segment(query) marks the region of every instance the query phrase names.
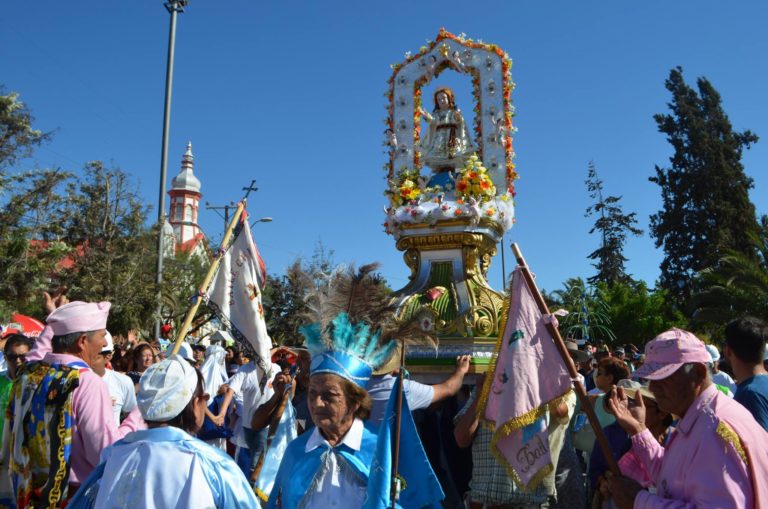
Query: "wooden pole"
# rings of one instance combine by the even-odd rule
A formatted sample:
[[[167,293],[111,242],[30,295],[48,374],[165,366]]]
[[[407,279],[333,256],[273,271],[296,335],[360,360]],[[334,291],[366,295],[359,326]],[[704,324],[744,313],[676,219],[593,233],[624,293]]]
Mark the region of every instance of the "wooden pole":
[[[238,203],[235,213],[225,233],[221,243],[219,252],[214,259],[199,289],[197,297],[195,301],[187,313],[177,336],[171,355],[177,354],[191,326],[194,317],[199,307],[202,300],[202,295],[208,288],[225,252],[225,250],[235,228],[240,219],[245,208],[245,200]]]
[[[606,459],[609,468],[614,475],[621,475],[617,462],[613,455],[584,387],[579,380],[577,371],[558,329],[551,322],[547,326],[555,342],[556,347],[568,370],[572,380],[575,391],[594,431],[598,443]],[[545,315],[550,315],[548,307],[537,287],[530,271],[517,244],[513,242],[512,249],[526,282],[534,297],[540,312]]]
[[[399,463],[400,442],[402,415],[403,385],[404,385],[403,378],[405,347],[405,340],[401,339],[400,368],[397,382],[396,411],[396,421],[394,439],[394,446],[391,483],[390,489],[391,505],[391,509],[395,509],[399,485],[397,475]]]

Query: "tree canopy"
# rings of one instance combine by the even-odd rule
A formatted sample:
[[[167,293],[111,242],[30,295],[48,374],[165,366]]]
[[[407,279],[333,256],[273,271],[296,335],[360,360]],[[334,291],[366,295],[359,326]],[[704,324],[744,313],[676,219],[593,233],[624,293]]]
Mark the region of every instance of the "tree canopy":
[[[715,266],[726,252],[738,252],[750,258],[755,256],[755,249],[749,238],[758,228],[753,204],[749,200],[748,192],[754,183],[746,176],[741,160],[743,150],[759,140],[751,131],[735,132],[723,109],[720,95],[705,77],[697,78],[697,92],[684,81],[682,68],[673,68],[665,84],[672,95],[669,114],[658,114],[654,116],[660,132],[665,134],[674,151],[668,167],[656,166],[656,174],[649,179],[660,187],[662,199],[662,210],[651,216],[650,229],[658,247],[663,247],[665,256],[661,264],[661,284],[679,304],[685,303],[695,289],[695,274],[705,268]]]

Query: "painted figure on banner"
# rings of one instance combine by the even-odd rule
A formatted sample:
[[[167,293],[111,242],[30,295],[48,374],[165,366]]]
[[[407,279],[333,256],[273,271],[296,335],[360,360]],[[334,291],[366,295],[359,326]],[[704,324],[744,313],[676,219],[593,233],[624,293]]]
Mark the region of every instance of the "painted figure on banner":
[[[422,109],[421,114],[428,124],[428,129],[424,138],[420,144],[423,160],[435,173],[448,172],[464,166],[467,160],[476,150],[468,131],[466,124],[461,112],[456,106],[454,93],[449,87],[442,87],[437,89],[434,95],[434,108],[431,114]]]

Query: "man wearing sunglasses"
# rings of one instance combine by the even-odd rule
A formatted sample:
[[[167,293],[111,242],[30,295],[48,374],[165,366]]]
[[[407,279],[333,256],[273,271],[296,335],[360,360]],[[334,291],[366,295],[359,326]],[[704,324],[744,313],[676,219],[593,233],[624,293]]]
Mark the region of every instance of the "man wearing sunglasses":
[[[6,408],[8,403],[13,382],[16,377],[17,371],[21,365],[25,362],[25,358],[29,351],[32,343],[31,340],[22,334],[16,333],[11,333],[4,337],[5,344],[3,350],[4,356],[7,363],[7,370],[0,373],[0,438],[2,438],[2,429],[4,424]]]

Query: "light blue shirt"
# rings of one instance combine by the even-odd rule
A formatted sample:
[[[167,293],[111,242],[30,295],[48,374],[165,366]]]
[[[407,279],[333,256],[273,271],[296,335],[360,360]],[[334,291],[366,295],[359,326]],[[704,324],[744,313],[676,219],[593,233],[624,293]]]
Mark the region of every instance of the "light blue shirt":
[[[214,507],[220,509],[234,509],[242,507],[259,507],[255,494],[236,463],[222,451],[207,444],[174,427],[165,427],[133,432],[102,452],[102,462],[89,477],[68,506],[73,509],[86,508],[123,508],[132,507],[150,509],[208,509]]]

